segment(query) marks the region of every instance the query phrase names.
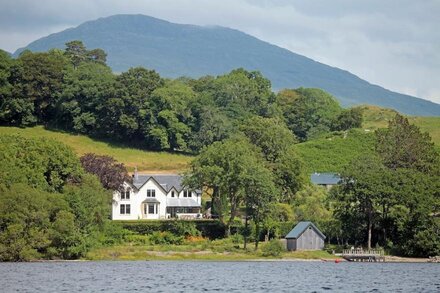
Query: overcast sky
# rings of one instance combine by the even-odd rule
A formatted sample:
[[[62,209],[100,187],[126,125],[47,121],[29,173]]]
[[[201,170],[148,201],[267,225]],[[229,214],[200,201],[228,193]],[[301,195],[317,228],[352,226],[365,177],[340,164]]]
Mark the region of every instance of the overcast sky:
[[[428,99],[440,104],[440,0],[286,0],[174,0],[15,0],[1,0],[0,21],[0,48],[12,52],[36,39],[72,26],[76,26],[85,21],[116,14],[143,14],[179,23],[206,25],[219,25],[238,29],[264,40],[329,65],[347,70],[370,82],[395,91]]]

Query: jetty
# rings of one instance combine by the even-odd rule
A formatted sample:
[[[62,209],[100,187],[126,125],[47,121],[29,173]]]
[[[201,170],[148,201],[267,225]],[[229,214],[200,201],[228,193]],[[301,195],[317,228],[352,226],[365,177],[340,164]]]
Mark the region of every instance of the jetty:
[[[384,250],[375,249],[363,250],[362,248],[358,248],[356,249],[351,249],[343,250],[342,257],[348,261],[369,262],[381,262],[379,261],[385,262]]]

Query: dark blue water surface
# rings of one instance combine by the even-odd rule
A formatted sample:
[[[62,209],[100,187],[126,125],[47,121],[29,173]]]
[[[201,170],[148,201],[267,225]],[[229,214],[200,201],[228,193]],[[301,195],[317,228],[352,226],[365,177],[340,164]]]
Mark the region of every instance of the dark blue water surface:
[[[31,263],[0,263],[0,292],[133,292],[191,292],[214,291],[245,292],[319,292],[332,290],[339,292],[440,292],[440,264],[422,263],[352,263],[276,261],[272,262],[245,262],[171,261],[137,261],[133,262],[53,262]]]

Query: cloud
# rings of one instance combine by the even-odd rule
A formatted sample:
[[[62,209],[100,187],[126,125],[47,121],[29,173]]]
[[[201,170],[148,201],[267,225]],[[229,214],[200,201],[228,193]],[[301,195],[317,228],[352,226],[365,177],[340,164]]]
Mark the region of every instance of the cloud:
[[[178,1],[166,0],[47,0],[43,1],[13,0],[3,4],[0,13],[0,47],[10,51],[26,45],[37,38],[70,26],[75,26],[85,21],[115,14],[145,14],[179,23],[188,23],[202,25],[220,25],[238,29],[262,39],[324,63],[345,69],[371,82],[396,91],[427,98],[440,103],[440,29],[440,2],[436,0],[415,1],[405,0],[368,0],[363,1],[335,0],[296,1],[292,0],[182,0]]]

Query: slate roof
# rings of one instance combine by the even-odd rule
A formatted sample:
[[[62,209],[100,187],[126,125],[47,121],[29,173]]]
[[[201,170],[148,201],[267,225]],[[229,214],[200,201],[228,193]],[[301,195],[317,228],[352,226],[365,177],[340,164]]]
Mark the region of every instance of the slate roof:
[[[154,198],[150,197],[152,198],[148,198],[141,203],[160,203],[160,201],[158,199]]]
[[[159,184],[161,185],[164,190],[168,193],[173,187],[179,192],[184,188],[181,184],[183,177],[179,175],[175,175],[171,174],[167,175],[161,174],[139,174],[136,179],[136,176],[133,176],[133,185],[138,189],[142,187],[151,177]]]
[[[299,222],[285,237],[286,238],[293,238],[298,239],[305,230],[310,226],[312,226],[316,233],[322,237],[324,240],[326,237],[312,222],[308,221],[301,221],[303,222]]]
[[[167,207],[201,207],[201,205],[197,203],[194,199],[190,198],[167,198]]]
[[[319,185],[334,185],[338,184],[341,180],[341,178],[338,174],[334,173],[314,173],[312,174],[311,175],[311,179],[312,183]]]

